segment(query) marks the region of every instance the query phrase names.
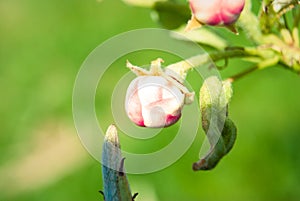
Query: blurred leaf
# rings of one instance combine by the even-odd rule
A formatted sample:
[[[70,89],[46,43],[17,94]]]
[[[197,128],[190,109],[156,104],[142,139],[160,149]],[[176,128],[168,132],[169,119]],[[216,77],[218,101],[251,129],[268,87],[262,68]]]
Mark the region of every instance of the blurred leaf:
[[[172,2],[163,2],[157,1],[154,5],[153,9],[156,11],[157,15],[157,19],[160,24],[164,27],[168,29],[175,29],[182,25],[182,24],[186,24],[191,17],[191,13],[190,9],[187,4],[180,4]]]

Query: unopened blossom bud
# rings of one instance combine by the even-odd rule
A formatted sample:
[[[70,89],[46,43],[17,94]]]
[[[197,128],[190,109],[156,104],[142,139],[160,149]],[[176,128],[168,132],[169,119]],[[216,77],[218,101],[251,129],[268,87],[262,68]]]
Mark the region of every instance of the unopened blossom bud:
[[[245,0],[189,0],[191,11],[192,9],[192,18],[189,23],[190,29],[197,27],[197,22],[200,26],[201,24],[214,25],[222,25],[227,26],[231,25],[235,22],[236,22],[239,17],[239,16],[243,9],[244,8]]]
[[[161,59],[152,62],[150,72],[129,63],[127,65],[130,69],[138,75],[130,84],[127,90],[125,105],[126,112],[131,121],[135,123],[136,125],[146,127],[160,128],[169,126],[175,123],[180,119],[183,106],[188,103],[187,99],[193,99],[193,93],[189,93],[187,89],[182,84],[172,77],[163,72],[160,66]]]

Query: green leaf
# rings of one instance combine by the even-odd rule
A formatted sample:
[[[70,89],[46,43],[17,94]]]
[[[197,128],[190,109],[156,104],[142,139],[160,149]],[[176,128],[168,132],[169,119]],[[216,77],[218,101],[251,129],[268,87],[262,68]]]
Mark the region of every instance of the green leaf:
[[[197,162],[193,164],[193,170],[210,170],[214,168],[218,163],[232,148],[236,138],[236,127],[232,121],[228,117],[228,105],[231,99],[232,95],[232,89],[230,81],[223,81],[219,80],[216,76],[211,76],[204,81],[203,85],[200,90],[200,109],[202,116],[202,127],[205,132],[207,137],[210,144],[210,149],[208,153],[202,158]]]
[[[193,169],[196,170],[210,170],[214,168],[218,163],[232,148],[236,139],[236,135],[237,131],[235,124],[228,118],[226,118],[223,130],[221,136],[218,141],[214,146],[212,146],[208,154],[203,158],[202,158],[197,162],[193,164]]]
[[[155,11],[157,15],[157,19],[156,20],[164,27],[168,29],[175,29],[179,27],[183,24],[186,24],[191,17],[191,13],[190,9],[187,4],[180,4],[168,1],[164,2],[159,1],[154,4],[153,8]]]
[[[110,125],[106,133],[104,141],[102,156],[102,173],[104,188],[104,197],[105,201],[132,201],[133,199],[128,181],[125,173],[124,172],[124,158],[122,159],[119,140],[117,132],[117,128],[113,125]]]

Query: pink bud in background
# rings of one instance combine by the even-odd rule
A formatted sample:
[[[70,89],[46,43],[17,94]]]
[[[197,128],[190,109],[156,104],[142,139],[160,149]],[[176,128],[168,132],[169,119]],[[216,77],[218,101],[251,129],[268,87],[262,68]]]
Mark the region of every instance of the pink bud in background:
[[[144,69],[137,66],[135,66],[128,62],[127,67],[138,76],[130,84],[127,90],[125,104],[125,110],[130,120],[139,126],[145,127],[160,128],[172,125],[180,119],[182,110],[184,105],[192,103],[194,99],[194,92],[189,92],[187,88],[183,85],[175,72],[171,71],[163,71],[161,67],[161,63],[163,60],[159,58],[159,59],[152,61],[150,71]]]
[[[193,15],[198,22],[202,24],[215,25],[230,25],[234,23],[239,17],[239,16],[243,9],[244,8],[245,0],[190,0],[190,5]]]

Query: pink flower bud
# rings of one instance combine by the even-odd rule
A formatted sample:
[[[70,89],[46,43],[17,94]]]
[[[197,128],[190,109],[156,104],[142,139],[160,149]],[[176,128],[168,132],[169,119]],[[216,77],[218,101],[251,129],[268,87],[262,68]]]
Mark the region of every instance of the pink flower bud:
[[[160,128],[169,126],[177,122],[181,116],[181,111],[184,105],[192,102],[194,93],[189,93],[184,86],[172,77],[164,73],[160,67],[160,62],[163,60],[156,60],[152,65],[150,71],[147,71],[136,66],[134,66],[129,63],[127,64],[129,68],[139,76],[131,82],[127,90],[125,105],[125,109],[128,116],[132,122],[139,126],[146,127]]]
[[[184,104],[184,95],[179,89],[172,85],[169,81],[164,78],[160,76],[140,76],[133,80],[130,85],[127,91],[126,100],[125,106],[127,114],[132,121],[139,126],[154,127],[163,127],[171,125],[177,122],[181,115],[181,110]]]
[[[198,21],[202,24],[215,25],[230,25],[234,23],[238,18],[244,7],[245,1],[246,0],[190,0],[190,5],[193,15],[197,21]]]

